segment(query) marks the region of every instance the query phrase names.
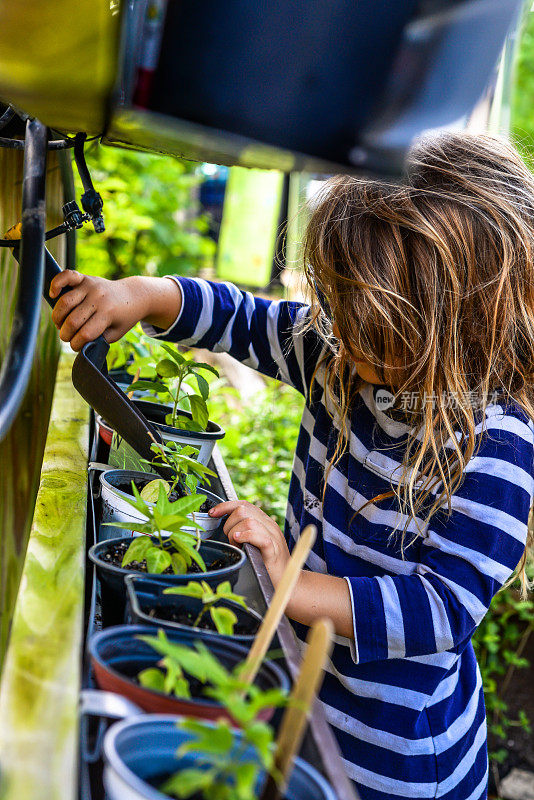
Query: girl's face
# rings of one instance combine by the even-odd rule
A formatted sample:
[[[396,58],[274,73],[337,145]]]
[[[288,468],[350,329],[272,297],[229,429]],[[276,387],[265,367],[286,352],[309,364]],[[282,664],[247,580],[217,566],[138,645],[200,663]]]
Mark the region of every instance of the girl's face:
[[[351,354],[352,361],[354,361],[355,369],[360,378],[366,382],[377,385],[385,385],[384,383],[377,374],[373,367],[363,356],[360,358]],[[333,323],[332,329],[335,337],[340,341],[339,329],[336,323]],[[393,385],[394,377],[388,383],[388,385]]]

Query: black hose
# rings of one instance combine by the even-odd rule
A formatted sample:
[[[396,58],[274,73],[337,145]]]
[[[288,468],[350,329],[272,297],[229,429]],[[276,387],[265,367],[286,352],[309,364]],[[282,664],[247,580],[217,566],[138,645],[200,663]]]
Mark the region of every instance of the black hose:
[[[0,372],[0,441],[6,436],[24,398],[31,373],[40,317],[44,266],[44,242],[46,217],[45,196],[47,145],[47,128],[36,119],[27,121],[26,128],[22,199],[22,236],[20,246],[19,291],[13,322],[11,337]]]

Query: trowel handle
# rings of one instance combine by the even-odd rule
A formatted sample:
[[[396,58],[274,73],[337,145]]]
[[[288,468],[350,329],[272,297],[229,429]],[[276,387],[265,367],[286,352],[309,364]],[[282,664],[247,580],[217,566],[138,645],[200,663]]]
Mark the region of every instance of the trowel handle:
[[[50,252],[45,248],[44,274],[43,285],[43,296],[52,309],[60,297],[70,291],[72,287],[68,286],[63,288],[58,296],[52,299],[49,294],[50,286],[52,281],[55,276],[63,271]]]
[[[69,286],[63,288],[57,297],[51,298],[49,294],[50,286],[52,281],[55,276],[63,271],[50,252],[45,248],[43,291],[44,298],[53,309],[59,298],[68,292],[73,288]],[[107,353],[109,349],[109,345],[103,336],[101,335],[91,343],[91,348],[93,356],[93,361],[99,369],[103,370]]]

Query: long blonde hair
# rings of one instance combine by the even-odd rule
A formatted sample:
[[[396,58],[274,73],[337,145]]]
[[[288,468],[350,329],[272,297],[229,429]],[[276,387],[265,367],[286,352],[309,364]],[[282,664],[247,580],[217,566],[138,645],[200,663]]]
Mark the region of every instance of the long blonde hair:
[[[483,423],[488,402],[515,403],[534,420],[534,179],[511,143],[496,136],[446,132],[419,140],[410,152],[406,181],[401,185],[341,176],[328,180],[313,204],[304,244],[304,268],[309,285],[339,330],[338,345],[324,363],[326,395],[340,418],[340,436],[327,473],[347,449],[347,427],[352,400],[362,383],[354,372],[352,358],[356,354],[370,362],[383,383],[394,373],[397,399],[405,392],[415,401],[399,485],[369,500],[366,504],[396,495],[406,520],[402,535],[403,546],[409,521],[418,518],[427,507],[426,522],[444,505],[451,514],[451,497],[462,482],[466,464],[475,454],[475,430],[477,414]],[[332,344],[332,335],[320,306],[315,304],[312,322]],[[525,553],[518,567],[526,592]]]

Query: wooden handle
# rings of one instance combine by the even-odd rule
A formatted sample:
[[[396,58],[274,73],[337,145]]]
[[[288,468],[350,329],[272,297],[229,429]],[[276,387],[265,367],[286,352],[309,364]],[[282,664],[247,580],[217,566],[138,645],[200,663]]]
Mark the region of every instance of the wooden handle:
[[[252,684],[269,647],[300,574],[316,538],[317,530],[314,525],[308,525],[304,529],[294,548],[287,566],[275,591],[270,605],[261,624],[240,675],[244,683]]]
[[[289,779],[295,757],[299,751],[312,705],[321,685],[324,667],[332,649],[334,630],[331,620],[324,618],[314,623],[308,636],[306,650],[299,673],[291,693],[288,706],[284,714],[277,740],[273,771],[277,777],[277,781],[269,777],[262,793],[261,800],[275,800],[283,795]]]

